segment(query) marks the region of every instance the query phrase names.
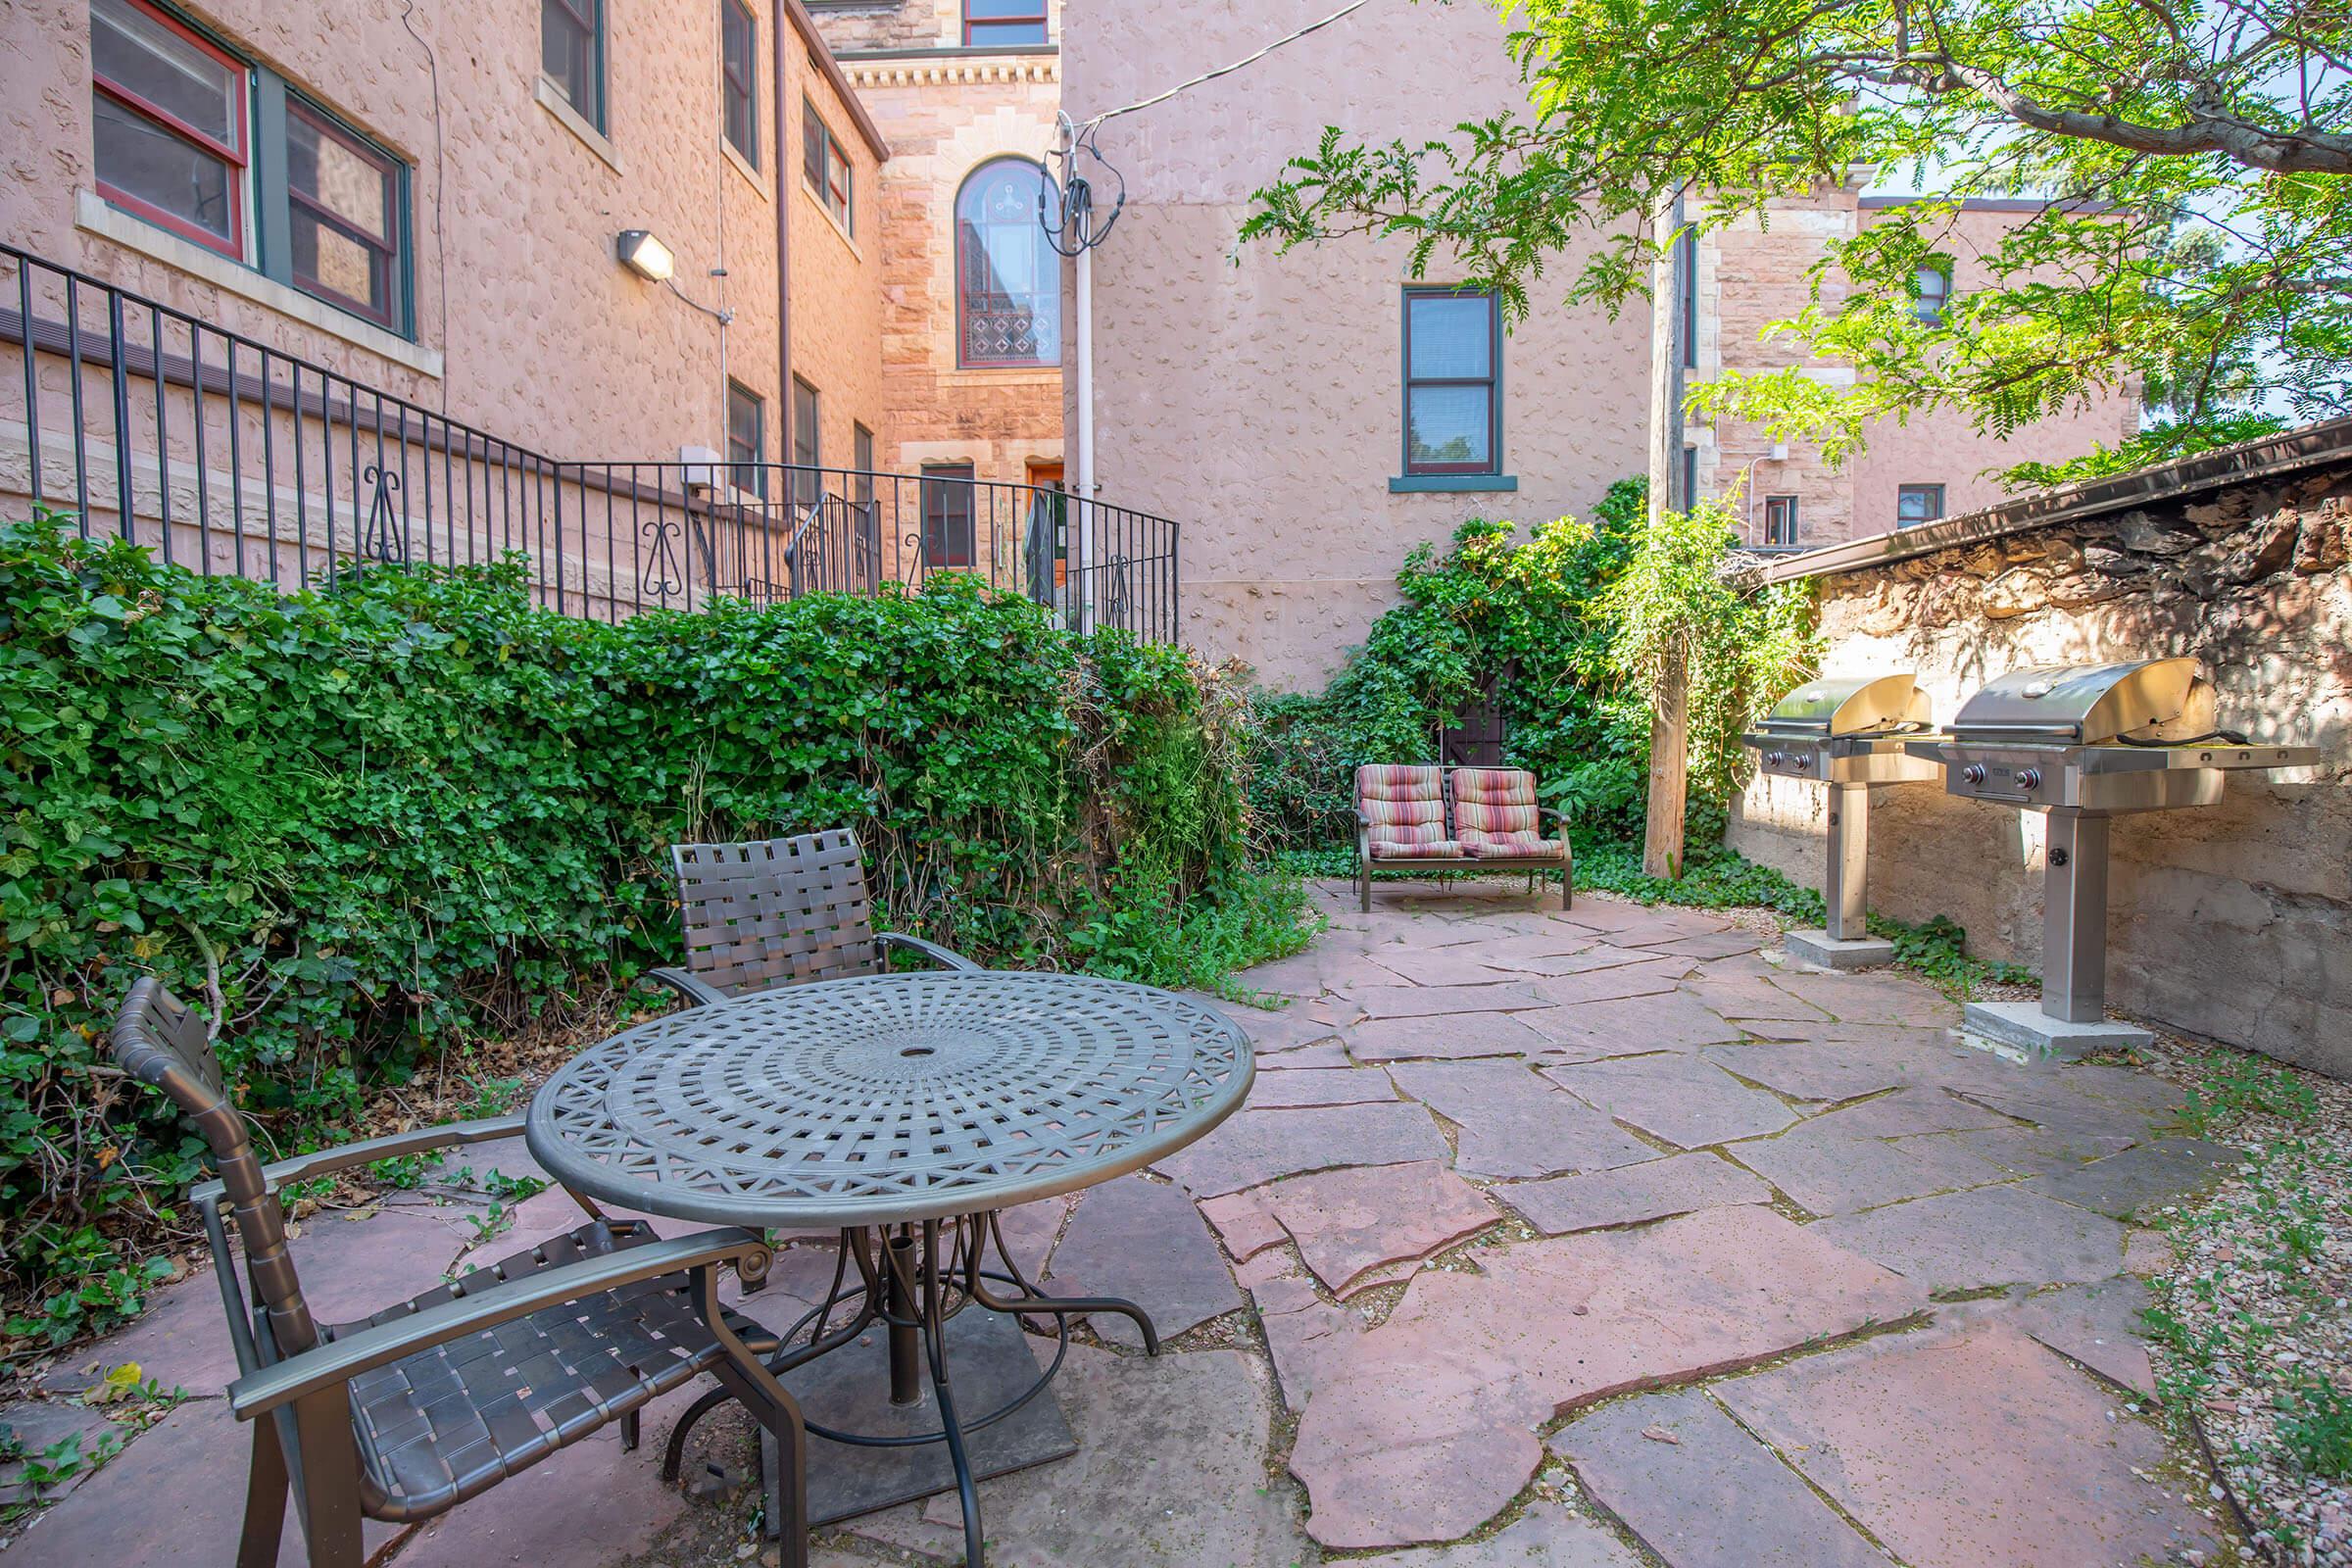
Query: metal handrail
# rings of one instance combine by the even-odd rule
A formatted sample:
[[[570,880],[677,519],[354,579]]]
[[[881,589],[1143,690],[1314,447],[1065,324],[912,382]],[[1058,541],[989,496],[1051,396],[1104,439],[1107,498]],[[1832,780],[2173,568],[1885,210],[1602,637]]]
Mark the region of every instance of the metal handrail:
[[[13,246],[0,243],[0,345],[14,345],[22,376],[0,375],[0,430],[17,421],[24,432],[23,471],[0,473],[0,489],[74,514],[84,536],[111,532],[201,572],[253,577],[290,591],[327,585],[371,563],[480,564],[521,552],[535,602],[564,614],[610,620],[654,608],[700,610],[721,600],[763,602],[823,590],[870,594],[953,569],[1044,602],[1074,624],[1081,610],[1149,640],[1175,639],[1178,526],[1167,518],[1041,486],[961,476],[763,463],[573,460],[551,457],[227,327]]]

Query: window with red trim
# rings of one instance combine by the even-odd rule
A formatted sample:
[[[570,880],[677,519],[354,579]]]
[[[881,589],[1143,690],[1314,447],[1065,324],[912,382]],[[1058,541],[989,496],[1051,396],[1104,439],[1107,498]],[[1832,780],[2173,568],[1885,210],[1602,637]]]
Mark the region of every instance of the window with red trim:
[[[399,165],[306,105],[289,99],[287,118],[287,192],[291,205],[290,243],[293,280],[298,287],[382,324],[394,326],[400,303]]]
[[[968,48],[1048,43],[1047,0],[965,0],[963,11],[963,42]]]
[[[197,243],[243,261],[250,253],[245,187],[249,156],[250,75],[245,66],[170,16],[140,0],[90,0],[95,169],[99,189],[108,200]]]

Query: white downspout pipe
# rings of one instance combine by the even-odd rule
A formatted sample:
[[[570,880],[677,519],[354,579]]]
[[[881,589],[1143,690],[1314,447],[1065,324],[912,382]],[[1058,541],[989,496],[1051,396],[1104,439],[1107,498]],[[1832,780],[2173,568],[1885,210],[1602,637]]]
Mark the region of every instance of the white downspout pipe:
[[[1095,618],[1094,542],[1096,490],[1092,314],[1092,245],[1082,244],[1074,260],[1075,349],[1076,488],[1077,510],[1076,557],[1078,627],[1082,633],[1093,631]],[[1083,236],[1089,216],[1082,209],[1079,216]]]

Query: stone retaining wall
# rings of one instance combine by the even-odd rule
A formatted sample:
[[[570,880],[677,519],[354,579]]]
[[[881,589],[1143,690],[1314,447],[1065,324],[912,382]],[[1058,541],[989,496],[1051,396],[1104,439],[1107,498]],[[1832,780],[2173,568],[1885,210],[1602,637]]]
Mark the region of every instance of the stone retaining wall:
[[[2286,476],[2234,484],[1987,537],[1906,559],[1861,565],[1813,578],[1825,642],[1824,673],[1915,669],[1943,720],[1983,682],[2021,665],[2182,655],[2198,657],[2218,684],[2223,724],[2254,737],[2318,744],[2327,754],[2324,767],[2278,775],[2234,775],[2218,807],[2118,817],[2113,833],[2109,1004],[2150,1024],[2225,1040],[2345,1077],[2352,1073],[2352,451],[2339,449]],[[1923,783],[1874,791],[1871,907],[1908,922],[1947,913],[1968,928],[1971,952],[2039,964],[2042,818],[1952,798]],[[1822,875],[1823,790],[1802,783],[1757,778],[1736,806],[1729,844],[1814,886]]]

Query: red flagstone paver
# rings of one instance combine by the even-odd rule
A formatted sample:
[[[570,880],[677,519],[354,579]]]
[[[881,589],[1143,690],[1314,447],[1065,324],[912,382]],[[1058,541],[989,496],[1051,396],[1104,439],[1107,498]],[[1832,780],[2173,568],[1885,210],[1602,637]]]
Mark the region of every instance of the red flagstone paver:
[[[1405,1063],[1388,1069],[1399,1088],[1459,1126],[1454,1169],[1482,1177],[1540,1177],[1564,1172],[1599,1170],[1658,1158],[1658,1152],[1622,1131],[1605,1114],[1569,1096],[1516,1060]]]
[[[1617,946],[1638,946],[1716,933],[1731,929],[1729,922],[1719,917],[1689,910],[1585,901],[1565,913],[1566,922],[1595,930]]]
[[[1290,1465],[1313,1499],[1309,1533],[1329,1547],[1370,1547],[1450,1540],[1478,1527],[1523,1487],[1543,1452],[1532,1428],[1572,1406],[1644,1385],[1728,1371],[1804,1344],[1909,1316],[1927,1302],[1924,1291],[1764,1207],[1710,1210],[1643,1228],[1534,1242],[1481,1255],[1482,1273],[1423,1271],[1393,1313],[1326,1373],[1301,1420]]]
[[[1684,937],[1667,941],[1639,944],[1652,951],[1702,958],[1719,958],[1756,952],[1764,945],[1764,938],[1752,932],[1735,929]]]
[[[1960,1089],[1971,1102],[2050,1130],[2086,1138],[2107,1138],[2137,1142],[2152,1136],[2156,1113],[2123,1105],[2110,1099],[2076,1091],[2066,1081],[2021,1074],[2014,1082],[1972,1083]]]
[[[1638,1558],[1603,1526],[1573,1514],[1558,1503],[1539,1500],[1519,1519],[1483,1542],[1416,1548],[1349,1560],[1363,1568],[1638,1568]]]
[[[1815,1122],[1804,1123],[1775,1137],[1732,1144],[1727,1152],[1814,1215],[1844,1214],[1932,1194],[1986,1185],[2006,1179],[2002,1172],[1965,1152],[1925,1139],[1894,1141],[1845,1135]]]
[[[461,1251],[463,1239],[445,1223],[416,1210],[378,1210],[355,1221],[336,1211],[319,1211],[298,1226],[290,1248],[308,1298],[321,1323],[357,1321],[440,1285]],[[177,1386],[191,1395],[218,1395],[239,1374],[218,1283],[208,1268],[160,1292],[149,1313],[91,1352],[82,1353],[46,1381],[53,1390],[78,1392],[106,1370],[133,1360],[167,1392]],[[519,1204],[515,1228],[489,1242],[491,1258],[509,1254],[586,1218],[566,1197],[569,1213],[555,1211],[562,1224],[542,1223],[537,1230],[523,1231]]]
[[[1367,1328],[1354,1308],[1321,1301],[1308,1290],[1305,1300],[1289,1302],[1281,1311],[1261,1305],[1260,1322],[1274,1366],[1280,1394],[1286,1405],[1295,1413],[1306,1407],[1317,1382],[1337,1360],[1344,1356]]]
[[[1157,1168],[1200,1198],[1216,1197],[1287,1176],[1347,1164],[1386,1164],[1444,1158],[1448,1151],[1428,1112],[1415,1102],[1397,1102],[1372,1104],[1289,1110],[1243,1110],[1199,1142],[1158,1163]]]
[[[1278,1012],[1269,1012],[1217,1001],[1211,1003],[1241,1024],[1258,1054],[1263,1054],[1306,1048],[1338,1037],[1339,1026],[1308,1015],[1303,1003],[1297,1003]]]
[[[1264,1189],[1254,1189],[1200,1200],[1199,1207],[1235,1260],[1244,1260],[1288,1240],[1288,1234],[1266,1201]]]
[[[1497,973],[1493,984],[1469,985],[1358,985],[1346,992],[1370,1019],[1418,1018],[1478,1011],[1506,1012],[1538,1008],[1547,1004],[1532,993],[1529,984]]]
[[[1595,936],[1565,923],[1552,922],[1523,935],[1505,935],[1480,944],[1477,951],[1482,961],[1503,969],[1521,969],[1533,961],[1572,956],[1595,949],[1600,943]]]
[[[2127,1231],[2123,1270],[2131,1275],[2149,1278],[2169,1273],[2179,1264],[2178,1247],[2163,1233],[2148,1229],[2133,1228]]]
[[[1700,976],[1685,983],[1683,989],[1709,1009],[1730,1020],[1775,1020],[1813,1024],[1829,1023],[1828,1014],[1758,976]]]
[[[1245,1304],[1227,1264],[1195,1203],[1177,1187],[1130,1175],[1088,1190],[1068,1221],[1047,1271],[1049,1295],[1108,1296],[1130,1300],[1150,1314],[1164,1340]],[[1098,1313],[1089,1320],[1102,1339],[1125,1346],[1141,1345],[1141,1331],[1124,1316]]]
[[[1524,1020],[1534,1014],[1475,1011],[1441,1017],[1378,1020],[1355,1025],[1347,1035],[1348,1053],[1357,1062],[1374,1063],[1416,1058],[1455,1059],[1535,1054],[1546,1050],[1549,1042]]]
[[[2184,1103],[2185,1092],[2178,1085],[2144,1072],[2103,1063],[2080,1063],[2064,1069],[2063,1080],[2067,1088],[2153,1113],[2168,1113],[2178,1109]]]
[[[2116,1383],[2144,1395],[2154,1395],[2154,1376],[2145,1344],[2138,1331],[2151,1297],[2141,1280],[2128,1276],[2043,1293],[2015,1305],[2009,1320],[2043,1344]]]
[[[1843,1022],[1915,1026],[1946,1026],[1959,1023],[1960,1009],[1956,1004],[1920,980],[1889,973],[1837,973],[1791,969],[1783,973],[1773,983]]]
[[[1664,995],[1629,998],[1563,1006],[1526,1017],[1529,1024],[1551,1041],[1553,1058],[1589,1059],[1646,1052],[1683,1051],[1710,1044],[1737,1042],[1742,1036],[1740,1027],[1722,1018],[1686,994],[1675,992]]]
[[[1553,1235],[1667,1217],[1709,1207],[1769,1202],[1773,1195],[1756,1176],[1709,1152],[1678,1154],[1613,1169],[1540,1181],[1503,1184],[1491,1191],[1540,1231]]]
[[[1815,1120],[1821,1130],[1845,1136],[1881,1138],[2008,1127],[2016,1123],[1997,1112],[1935,1087],[1913,1086],[1827,1112]]]
[[[1411,984],[1432,987],[1480,986],[1509,982],[1515,976],[1487,962],[1487,947],[1474,943],[1441,948],[1393,947],[1376,950],[1370,956],[1371,967],[1364,972],[1367,980],[1375,979],[1383,969]]]
[[[2168,1466],[2165,1446],[2146,1421],[2128,1416],[2110,1421],[2114,1401],[2083,1375],[2016,1330],[1993,1320],[1959,1333],[1889,1337],[1718,1386],[1723,1402],[1913,1568],[2081,1568],[2084,1565],[2175,1561],[2181,1549],[2214,1550],[2205,1523],[2153,1475]]]
[[[24,1454],[37,1457],[59,1444],[77,1441],[75,1451],[85,1463],[45,1487],[39,1495],[54,1503],[95,1474],[106,1449],[134,1437],[133,1429],[118,1427],[107,1419],[106,1410],[60,1398],[44,1400],[21,1400],[0,1404],[0,1430],[9,1433]],[[0,1510],[32,1499],[32,1489],[24,1479],[27,1466],[23,1460],[0,1460]]]
[[[1340,1068],[1355,1065],[1337,1032],[1317,1044],[1258,1054],[1255,1065],[1260,1073]]]
[[[1230,1348],[1151,1357],[1125,1357],[1074,1345],[1054,1389],[1077,1440],[1077,1453],[1051,1464],[982,1482],[979,1491],[991,1563],[1032,1568],[1107,1568],[1149,1564],[1282,1565],[1301,1561],[1308,1552],[1291,1498],[1266,1484],[1259,1444],[1272,1419],[1270,1380],[1261,1362]],[[842,1528],[860,1539],[926,1553],[925,1560],[961,1560],[962,1535],[958,1500],[951,1492],[848,1522]]]
[[[2111,1277],[2121,1269],[2123,1227],[2113,1220],[2012,1187],[1990,1187],[1931,1198],[1820,1221],[1810,1229],[1831,1241],[1871,1257],[1937,1293],[2000,1285],[2082,1283]]]
[[[1667,1053],[1547,1068],[1544,1074],[1620,1121],[1687,1150],[1774,1132],[1797,1120],[1797,1113],[1774,1096],[1740,1083],[1714,1065],[1687,1053]]]
[[[1656,996],[1672,992],[1689,971],[1688,960],[1670,957],[1645,957],[1529,982],[1529,987],[1544,1004],[1559,1007],[1580,1006],[1622,999]]]
[[[1305,1263],[1335,1294],[1346,1294],[1366,1272],[1388,1264],[1422,1259],[1497,1222],[1498,1212],[1479,1192],[1437,1160],[1407,1164],[1343,1168],[1295,1177],[1274,1183],[1265,1200],[1295,1241]]]
[[[2187,1138],[2165,1138],[2070,1169],[2037,1177],[2026,1183],[2025,1189],[2121,1219],[2130,1217],[2148,1205],[2173,1201],[2218,1181],[2224,1172],[2246,1156],[2229,1147]]]
[[[82,1564],[112,1568],[183,1568],[235,1562],[241,1527],[252,1440],[251,1427],[231,1417],[224,1400],[208,1398],[183,1403],[125,1446],[123,1451],[32,1524],[6,1555],[11,1564]],[[308,1560],[295,1509],[289,1504],[278,1559],[287,1568],[297,1568]],[[389,1547],[409,1527],[365,1521],[362,1545],[370,1558]],[[592,1442],[582,1446],[617,1453],[617,1444]],[[658,1498],[640,1499],[659,1509]]]
[[[1347,1067],[1280,1071],[1259,1076],[1253,1083],[1247,1102],[1250,1107],[1293,1108],[1362,1103],[1396,1099],[1385,1074],[1375,1067]]]
[[[1886,1568],[1886,1558],[1816,1495],[1794,1472],[1743,1431],[1705,1394],[1694,1390],[1641,1396],[1578,1419],[1553,1437],[1548,1447],[1574,1467],[1589,1495],[1620,1520],[1670,1568]]]
[[[1806,1040],[1789,1043],[1710,1047],[1700,1054],[1743,1078],[1793,1099],[1823,1102],[1844,1101],[1919,1082],[1932,1068],[1935,1049],[1906,1044],[1828,1043]]]

